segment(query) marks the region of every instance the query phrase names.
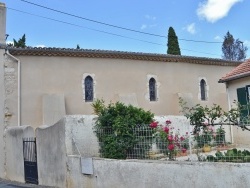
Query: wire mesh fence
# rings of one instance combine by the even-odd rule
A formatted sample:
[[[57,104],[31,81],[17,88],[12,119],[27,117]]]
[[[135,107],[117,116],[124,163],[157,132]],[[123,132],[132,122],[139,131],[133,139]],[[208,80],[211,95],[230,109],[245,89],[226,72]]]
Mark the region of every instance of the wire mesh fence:
[[[107,158],[137,159],[163,160],[192,161],[224,162],[250,162],[250,152],[248,147],[237,147],[231,143],[226,141],[226,133],[222,127],[218,127],[215,131],[211,126],[195,134],[192,132],[188,131],[184,134],[180,134],[180,130],[174,130],[174,127],[168,126],[161,126],[155,127],[151,125],[139,125],[131,129],[131,131],[124,135],[119,132],[117,132],[111,127],[99,129],[96,132],[99,142],[99,147],[100,157]]]

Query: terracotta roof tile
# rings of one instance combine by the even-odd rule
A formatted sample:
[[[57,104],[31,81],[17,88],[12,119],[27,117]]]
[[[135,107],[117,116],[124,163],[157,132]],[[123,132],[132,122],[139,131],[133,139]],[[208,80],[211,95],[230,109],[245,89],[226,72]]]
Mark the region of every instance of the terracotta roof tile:
[[[223,66],[237,66],[243,62],[237,61],[231,61],[213,58],[198,57],[188,56],[175,55],[159,54],[152,53],[130,52],[119,51],[99,50],[80,49],[64,48],[41,48],[31,47],[21,48],[11,47],[7,47],[9,52],[13,55],[20,56],[59,56],[76,57],[99,58],[105,58],[128,59],[139,60],[150,61],[173,62],[181,62],[199,64],[203,64]]]
[[[250,59],[248,59],[248,60],[244,62],[235,68],[230,72],[228,73],[219,80],[219,82],[225,82],[241,78],[245,77],[250,75]]]

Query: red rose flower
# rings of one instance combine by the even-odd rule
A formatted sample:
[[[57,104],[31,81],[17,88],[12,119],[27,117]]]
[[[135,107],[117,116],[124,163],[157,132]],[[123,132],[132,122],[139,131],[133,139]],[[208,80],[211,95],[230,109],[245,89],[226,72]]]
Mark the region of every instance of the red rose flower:
[[[169,135],[168,138],[169,141],[173,141],[174,139],[172,135]]]
[[[166,124],[168,125],[172,123],[171,122],[170,120],[166,120]]]
[[[163,131],[167,133],[169,133],[169,128],[167,127],[163,127]]]
[[[182,135],[180,138],[181,141],[184,141],[185,139]]]
[[[186,153],[187,149],[186,148],[182,148],[182,152],[185,153]]]
[[[174,144],[169,144],[168,147],[169,150],[174,150]]]
[[[158,126],[158,122],[152,122],[150,125],[151,128],[156,128]]]

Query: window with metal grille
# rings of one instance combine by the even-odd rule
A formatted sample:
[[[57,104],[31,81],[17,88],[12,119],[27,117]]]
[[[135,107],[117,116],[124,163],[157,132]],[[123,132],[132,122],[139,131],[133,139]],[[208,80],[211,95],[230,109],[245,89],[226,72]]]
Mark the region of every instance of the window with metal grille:
[[[200,92],[201,96],[201,100],[205,101],[206,99],[206,83],[204,79],[203,78],[200,82],[200,90],[201,94]]]
[[[152,77],[149,81],[149,91],[150,101],[156,101],[156,92],[157,94],[156,89],[156,80],[153,78]]]
[[[87,76],[84,81],[85,89],[85,102],[92,102],[93,100],[93,93],[94,95],[93,90],[93,80],[91,76]]]

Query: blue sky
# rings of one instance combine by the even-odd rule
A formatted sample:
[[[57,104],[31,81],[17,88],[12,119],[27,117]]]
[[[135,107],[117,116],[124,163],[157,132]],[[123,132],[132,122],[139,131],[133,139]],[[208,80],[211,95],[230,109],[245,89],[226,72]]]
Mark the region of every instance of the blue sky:
[[[250,52],[250,36],[249,21],[250,13],[249,9],[250,5],[250,0],[142,0],[73,0],[26,0],[26,2],[21,0],[0,0],[7,5],[7,33],[9,34],[8,41],[13,41],[13,38],[18,39],[25,33],[26,35],[26,45],[33,46],[71,48],[76,48],[78,43],[82,49],[90,49],[113,50],[165,54],[167,50],[167,40],[168,28],[172,25],[178,37],[182,55],[205,57],[222,58],[221,46],[225,35],[228,30],[236,39],[239,38],[249,48],[247,57],[249,58]],[[150,33],[166,37],[157,37],[108,26],[63,14],[30,4],[28,1],[39,5],[83,18],[142,32]],[[207,41],[205,42],[192,42],[185,40],[200,41]],[[37,16],[42,16],[47,18],[39,17]],[[59,20],[54,21],[50,19]]]

